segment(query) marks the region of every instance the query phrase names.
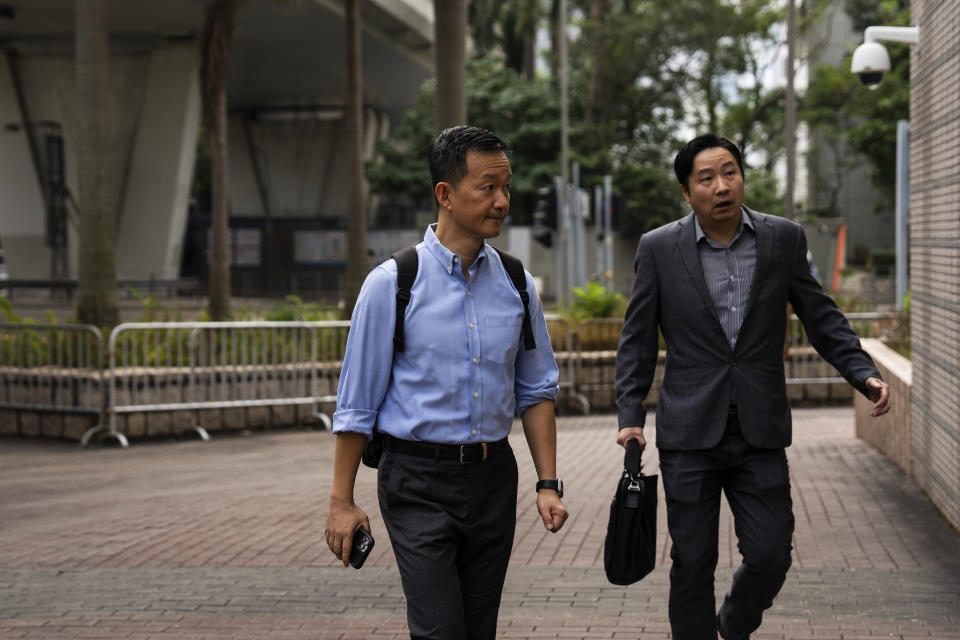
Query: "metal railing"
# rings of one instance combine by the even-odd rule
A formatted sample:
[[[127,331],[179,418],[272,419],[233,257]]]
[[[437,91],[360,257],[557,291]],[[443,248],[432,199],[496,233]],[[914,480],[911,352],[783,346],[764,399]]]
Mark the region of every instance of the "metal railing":
[[[788,332],[789,356],[785,360],[786,381],[788,385],[822,384],[842,383],[846,381],[834,367],[820,357],[810,342],[797,316],[792,313]],[[886,327],[898,320],[898,314],[894,312],[852,312],[845,314],[851,326],[860,338],[869,338],[878,337]]]
[[[590,412],[590,404],[586,396],[579,392],[577,384],[579,369],[579,359],[575,350],[573,338],[569,321],[560,315],[552,314],[545,314],[545,319],[555,358],[559,361],[566,361],[560,367],[559,385],[560,392],[566,394],[566,399],[579,404],[582,414],[587,416]]]
[[[85,432],[80,443],[86,446],[95,436],[112,437],[125,447],[128,439],[117,428],[118,415],[158,412],[193,412],[191,428],[204,439],[210,438],[200,418],[203,410],[308,405],[312,415],[330,429],[331,417],[319,411],[319,403],[334,403],[350,323],[345,321],[320,322],[204,322],[130,323],[118,325],[110,335],[108,351],[96,327],[75,325],[0,323],[0,410],[49,412],[93,415],[96,424]],[[623,320],[609,319],[582,321],[575,335],[566,318],[548,313],[545,318],[560,368],[559,388],[567,401],[577,404],[585,415],[592,409],[586,393],[610,392],[613,385],[612,359]],[[789,334],[790,352],[784,366],[788,384],[841,383],[844,379],[813,350],[797,318],[791,317]],[[875,337],[897,321],[897,313],[847,313],[851,325],[861,337]],[[586,353],[596,355],[586,366]]]
[[[213,322],[129,323],[118,325],[111,333],[109,343],[109,432],[117,434],[117,415],[166,411],[193,411],[195,420],[191,428],[205,441],[210,438],[198,415],[201,410],[216,409],[309,405],[311,414],[330,429],[330,417],[318,411],[318,403],[336,401],[336,386],[350,322]]]
[[[98,328],[88,325],[72,325],[21,323],[0,323],[0,409],[18,411],[23,410],[47,413],[90,415],[96,422],[88,432],[98,429],[104,422],[105,394],[103,360],[103,338]]]

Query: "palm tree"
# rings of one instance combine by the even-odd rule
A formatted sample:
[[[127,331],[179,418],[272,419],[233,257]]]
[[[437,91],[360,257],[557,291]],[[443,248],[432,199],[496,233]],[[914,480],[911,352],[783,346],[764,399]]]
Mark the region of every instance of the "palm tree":
[[[347,68],[348,89],[347,93],[348,157],[349,184],[350,188],[348,220],[348,255],[346,293],[346,312],[351,314],[367,270],[367,222],[364,204],[363,177],[363,88],[360,0],[346,0]]]
[[[242,0],[211,0],[207,7],[202,35],[200,79],[204,122],[211,150],[211,186],[212,198],[211,213],[212,247],[208,300],[208,311],[213,321],[230,319],[230,281],[228,173],[227,97],[228,67],[232,42],[236,27],[237,13]]]
[[[79,263],[77,316],[80,322],[101,327],[113,327],[119,320],[115,297],[116,283],[116,213],[118,198],[117,179],[112,141],[114,134],[112,101],[109,88],[110,74],[107,21],[107,0],[75,0],[76,66],[79,124],[77,136],[78,186],[80,219],[79,230]]]
[[[437,81],[436,114],[436,129],[439,131],[454,125],[466,124],[467,113],[466,102],[466,54],[465,49],[467,21],[467,0],[434,0],[435,52],[435,69]]]

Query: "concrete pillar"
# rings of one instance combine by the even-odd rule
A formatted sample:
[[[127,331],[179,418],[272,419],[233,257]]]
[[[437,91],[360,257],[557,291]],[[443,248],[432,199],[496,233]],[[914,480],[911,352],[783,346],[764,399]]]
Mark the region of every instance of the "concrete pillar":
[[[199,59],[196,47],[191,45],[186,47],[160,48],[151,54],[144,104],[137,126],[118,230],[117,263],[118,279],[172,279],[178,277],[194,166],[201,111],[198,75]]]
[[[42,193],[29,148],[27,133],[23,121],[6,53],[0,50],[0,218],[3,222],[0,237],[5,254],[5,260],[10,278],[47,278],[50,274],[50,253],[45,244],[45,208]]]

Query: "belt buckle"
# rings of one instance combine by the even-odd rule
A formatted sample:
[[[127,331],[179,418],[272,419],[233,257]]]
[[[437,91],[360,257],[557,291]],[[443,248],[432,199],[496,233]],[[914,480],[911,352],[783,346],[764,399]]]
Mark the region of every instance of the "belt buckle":
[[[464,460],[464,452],[466,447],[473,446],[471,445],[460,445],[459,452],[459,460],[460,464],[466,464],[476,462],[472,460]],[[486,461],[488,456],[488,450],[487,443],[483,442],[485,443],[480,443],[482,451],[480,462]]]

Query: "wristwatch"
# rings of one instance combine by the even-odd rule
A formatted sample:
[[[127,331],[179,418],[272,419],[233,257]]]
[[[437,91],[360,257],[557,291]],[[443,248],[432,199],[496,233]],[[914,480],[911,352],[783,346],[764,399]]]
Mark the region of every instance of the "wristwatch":
[[[556,491],[559,497],[562,498],[564,493],[563,486],[563,481],[558,479],[546,479],[540,480],[536,483],[536,491],[538,492],[542,489],[550,489]]]

